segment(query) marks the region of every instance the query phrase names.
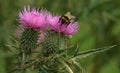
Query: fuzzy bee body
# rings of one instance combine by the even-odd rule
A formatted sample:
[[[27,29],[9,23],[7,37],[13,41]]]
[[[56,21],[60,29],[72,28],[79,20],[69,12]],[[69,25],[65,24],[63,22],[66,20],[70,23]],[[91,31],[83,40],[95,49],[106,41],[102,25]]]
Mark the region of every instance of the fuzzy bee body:
[[[70,12],[68,12],[62,16],[61,15],[61,19],[60,17],[61,24],[65,24],[69,25],[70,21],[75,18],[75,17],[70,14]]]

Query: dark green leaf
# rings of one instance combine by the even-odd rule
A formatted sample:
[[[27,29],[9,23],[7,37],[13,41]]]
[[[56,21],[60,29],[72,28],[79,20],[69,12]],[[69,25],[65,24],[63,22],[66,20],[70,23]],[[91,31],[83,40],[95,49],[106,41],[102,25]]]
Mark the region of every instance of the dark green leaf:
[[[83,52],[81,52],[75,55],[74,57],[81,58],[83,58],[91,55],[97,53],[103,52],[108,50],[118,45],[114,45],[112,46],[104,47],[102,48],[94,49]]]

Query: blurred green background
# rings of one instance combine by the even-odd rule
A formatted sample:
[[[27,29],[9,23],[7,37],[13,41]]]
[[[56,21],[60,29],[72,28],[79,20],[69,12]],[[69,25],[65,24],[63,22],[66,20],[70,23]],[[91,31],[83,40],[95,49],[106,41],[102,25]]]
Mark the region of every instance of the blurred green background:
[[[8,52],[8,47],[4,46],[7,44],[9,44],[14,43],[11,41],[11,37],[14,33],[15,28],[18,26],[18,21],[17,23],[18,15],[19,11],[22,10],[25,5],[30,5],[33,7],[41,7],[45,8],[54,14],[63,14],[69,11],[72,15],[76,16],[76,20],[80,23],[80,30],[77,34],[73,36],[72,41],[71,39],[72,44],[74,44],[78,42],[80,47],[80,51],[89,50],[89,49],[103,47],[115,44],[119,45],[118,46],[106,52],[98,54],[85,58],[81,60],[81,65],[86,71],[86,73],[120,73],[120,52],[119,43],[118,43],[120,39],[120,0],[0,0],[0,73],[6,73],[10,68],[11,62],[13,58]]]

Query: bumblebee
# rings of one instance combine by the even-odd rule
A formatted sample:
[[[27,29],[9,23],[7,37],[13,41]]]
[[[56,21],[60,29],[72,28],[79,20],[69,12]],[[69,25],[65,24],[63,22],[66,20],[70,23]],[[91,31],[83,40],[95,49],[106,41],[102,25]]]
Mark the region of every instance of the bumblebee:
[[[74,19],[75,17],[76,16],[72,16],[70,12],[65,13],[67,14],[62,15],[60,19],[61,23],[61,24],[65,24],[69,25],[70,21]]]

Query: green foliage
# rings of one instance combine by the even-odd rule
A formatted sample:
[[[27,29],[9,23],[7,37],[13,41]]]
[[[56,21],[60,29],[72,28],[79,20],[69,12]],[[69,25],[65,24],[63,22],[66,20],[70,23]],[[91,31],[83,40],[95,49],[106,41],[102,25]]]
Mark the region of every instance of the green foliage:
[[[38,40],[33,38],[35,37],[31,37],[34,36],[39,35],[34,32],[38,32],[36,31],[30,28],[28,28],[24,30],[21,37],[23,42],[20,41],[20,45],[19,44],[18,50],[17,48],[15,49],[19,51],[17,52],[19,53],[13,52],[17,54],[18,59],[17,63],[13,66],[13,69],[9,72],[12,73],[21,73],[21,72],[25,73],[29,72],[33,73],[30,71],[36,71],[36,73],[84,73],[84,71],[80,64],[79,60],[83,58],[91,55],[97,53],[103,52],[110,49],[111,48],[115,47],[116,45],[105,47],[97,49],[94,49],[83,52],[79,52],[79,48],[78,45],[73,46],[69,47],[70,44],[64,44],[68,42],[69,42],[68,37],[64,35],[58,32],[59,33],[50,30],[45,33],[44,40],[40,46],[41,47],[35,48],[32,45],[36,44],[36,42],[32,42],[31,41],[31,40],[34,41]],[[25,50],[27,49],[26,47],[31,50]],[[33,47],[34,49],[33,51],[31,51],[32,49]],[[8,45],[7,45],[9,47],[13,47]],[[33,52],[35,50],[38,52]],[[26,34],[28,35],[30,36],[26,36]],[[22,45],[24,46],[21,47],[21,45]],[[30,54],[27,53],[30,52]],[[31,35],[32,34],[34,35]]]
[[[120,60],[119,56],[120,57],[119,53],[120,53],[119,45],[120,44],[115,42],[119,42],[120,35],[119,32],[120,24],[119,26],[120,20],[120,1],[118,0],[27,0],[23,1],[19,0],[1,0],[0,3],[0,48],[0,73],[7,73],[7,71],[10,71],[13,66],[11,64],[14,59],[11,54],[13,54],[14,53],[10,51],[15,51],[17,50],[13,50],[14,45],[17,45],[12,39],[12,42],[10,37],[13,35],[17,24],[18,24],[16,19],[18,15],[19,10],[23,8],[24,6],[29,4],[30,5],[39,7],[43,7],[49,10],[54,14],[62,14],[67,12],[68,11],[72,13],[72,15],[76,16],[76,20],[78,20],[80,24],[80,32],[77,33],[79,34],[74,35],[71,41],[73,43],[71,44],[76,44],[78,41],[79,49],[78,51],[77,49],[75,50],[80,52],[83,51],[92,49],[90,48],[102,47],[111,45],[116,44],[118,45],[116,48],[110,49],[110,50],[106,52],[101,54],[95,55],[86,59],[81,59],[84,61],[79,60],[75,61],[71,62],[75,64],[71,66],[75,73],[77,73],[79,68],[81,69],[81,67],[77,67],[83,65],[81,66],[90,72],[87,73],[119,73],[120,67]],[[68,63],[64,65],[69,68],[67,69],[70,70],[69,66],[70,63]],[[71,57],[72,55],[71,53],[76,54],[74,53],[76,52],[73,53],[73,49],[72,51],[68,52]],[[13,45],[12,48],[13,49],[8,49],[12,46],[7,45],[6,47],[6,43],[7,44]],[[27,73],[36,73],[33,71],[29,72]],[[62,50],[58,53],[63,53],[61,52],[65,50]],[[74,70],[75,68],[78,70]]]

